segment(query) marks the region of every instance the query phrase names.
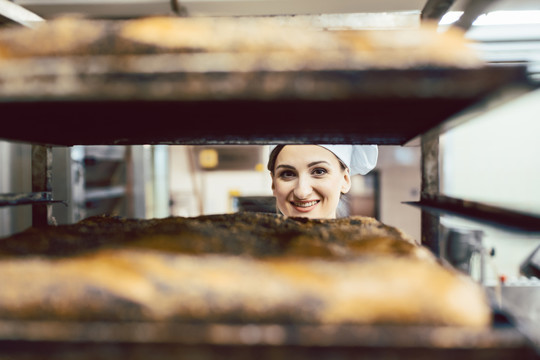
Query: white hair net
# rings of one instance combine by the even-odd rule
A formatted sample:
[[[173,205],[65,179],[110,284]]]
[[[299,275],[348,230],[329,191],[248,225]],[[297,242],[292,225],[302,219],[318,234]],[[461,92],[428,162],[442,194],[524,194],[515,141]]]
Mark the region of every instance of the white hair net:
[[[364,175],[370,172],[376,165],[378,157],[378,149],[377,145],[341,145],[317,144],[317,145],[325,148],[333,153],[342,161],[344,165],[348,167],[351,175],[359,174]],[[277,145],[270,145],[270,154],[274,150]]]

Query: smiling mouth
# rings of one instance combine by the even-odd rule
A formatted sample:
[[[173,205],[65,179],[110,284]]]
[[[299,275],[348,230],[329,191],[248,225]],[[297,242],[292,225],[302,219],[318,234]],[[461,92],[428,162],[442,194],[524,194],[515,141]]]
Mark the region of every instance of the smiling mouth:
[[[291,204],[296,207],[303,208],[308,208],[313,206],[319,203],[321,201],[319,200],[315,200],[313,201],[301,202],[297,202],[291,201]]]

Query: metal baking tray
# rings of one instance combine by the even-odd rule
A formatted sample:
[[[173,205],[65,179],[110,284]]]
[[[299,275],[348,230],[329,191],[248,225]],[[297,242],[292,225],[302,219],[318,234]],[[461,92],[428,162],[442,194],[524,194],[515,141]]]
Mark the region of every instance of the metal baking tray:
[[[101,322],[91,323],[75,323],[56,321],[0,321],[0,357],[14,359],[55,358],[92,359],[144,358],[175,359],[202,359],[242,358],[282,359],[286,358],[305,359],[319,358],[324,359],[347,359],[362,356],[381,359],[454,359],[458,357],[465,359],[535,359],[537,355],[529,340],[513,326],[503,320],[496,323],[493,328],[485,329],[447,327],[387,325],[383,326],[349,325],[255,324],[195,324],[138,322],[116,323]]]
[[[215,57],[230,55],[224,54],[154,54],[123,57],[100,56],[29,59],[3,62],[0,74],[0,112],[3,118],[16,120],[0,129],[0,139],[53,145],[217,144],[320,143],[363,143],[387,145],[401,145],[437,126],[449,118],[504,92],[527,91],[530,87],[524,66],[488,66],[477,68],[440,68],[432,67],[397,69],[316,69],[291,71],[263,70],[250,71],[214,65],[231,63]]]
[[[477,222],[508,231],[517,232],[522,232],[530,234],[540,234],[540,214],[508,209],[498,206],[467,200],[454,198],[442,195],[425,195],[424,198],[417,202],[403,202],[406,204],[421,208],[423,210],[439,215],[449,215],[461,217]]]

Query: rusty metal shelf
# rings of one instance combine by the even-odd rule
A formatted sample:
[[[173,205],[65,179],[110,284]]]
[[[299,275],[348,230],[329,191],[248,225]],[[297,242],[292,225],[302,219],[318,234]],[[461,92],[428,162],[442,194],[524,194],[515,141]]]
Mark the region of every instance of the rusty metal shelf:
[[[0,352],[12,356],[36,354],[35,349],[41,347],[45,353],[56,356],[68,353],[87,344],[93,345],[77,355],[77,359],[98,358],[109,358],[112,354],[125,356],[136,351],[151,351],[166,359],[189,354],[205,359],[223,358],[224,354],[238,356],[250,354],[271,358],[312,358],[324,355],[337,357],[367,355],[376,355],[378,359],[395,358],[405,359],[426,358],[451,359],[458,355],[465,359],[488,357],[492,359],[534,359],[534,352],[526,338],[512,326],[486,329],[416,326],[319,325],[247,324],[193,324],[171,323],[76,323],[49,321],[34,321],[20,322],[0,321],[0,343],[3,347]]]
[[[0,194],[0,206],[12,206],[19,205],[38,204],[65,203],[65,202],[57,200],[52,200],[52,192],[33,192],[29,193],[12,193]]]
[[[0,112],[7,117],[20,119],[0,131],[0,139],[61,146],[84,145],[191,144],[338,143],[364,143],[386,145],[403,145],[455,115],[483,102],[492,95],[511,89],[529,87],[525,66],[489,66],[474,69],[430,68],[375,70],[230,72],[192,72],[179,66],[174,67],[174,57],[160,59],[170,65],[165,72],[151,74],[132,70],[93,74],[84,72],[84,64],[77,63],[82,72],[76,75],[78,85],[63,94],[61,84],[67,80],[54,72],[32,77],[36,81],[21,82],[14,93],[6,83],[0,86]]]
[[[125,351],[148,347],[173,349],[177,351],[187,351],[195,347],[199,349],[226,348],[237,353],[248,351],[267,355],[273,352],[283,352],[291,356],[303,354],[310,349],[318,353],[349,354],[375,354],[379,355],[400,354],[400,358],[414,358],[422,354],[446,358],[465,352],[471,359],[481,355],[496,359],[505,359],[517,356],[524,359],[534,359],[534,352],[523,335],[513,327],[485,329],[415,326],[317,325],[247,324],[193,324],[171,323],[70,323],[50,321],[38,321],[18,322],[0,321],[0,341],[3,354],[12,350],[5,344],[22,344],[36,346],[49,344],[48,350],[57,355],[64,352],[74,346],[92,343],[94,347],[78,358],[93,358],[105,349],[115,348],[117,357]],[[211,359],[217,358],[207,354]]]
[[[451,215],[482,223],[505,230],[515,232],[540,233],[540,215],[536,214],[523,212],[483,203],[453,198],[441,195],[427,195],[417,202],[403,202],[406,204],[418,207],[426,211],[439,215]]]

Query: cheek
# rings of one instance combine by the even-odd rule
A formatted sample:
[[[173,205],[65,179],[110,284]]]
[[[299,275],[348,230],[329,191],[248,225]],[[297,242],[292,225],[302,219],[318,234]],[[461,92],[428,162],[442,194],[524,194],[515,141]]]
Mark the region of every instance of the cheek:
[[[341,197],[341,188],[342,182],[337,179],[332,179],[332,180],[319,185],[321,186],[318,189],[319,193],[328,201],[331,206],[336,206],[339,201]]]
[[[333,196],[338,195],[338,197],[341,193],[341,191],[342,183],[340,178],[333,178],[328,181],[321,184],[321,191],[323,191],[329,196]]]
[[[275,197],[279,199],[285,197],[289,192],[289,188],[288,183],[282,182],[284,181],[275,180],[274,182],[273,193]]]

